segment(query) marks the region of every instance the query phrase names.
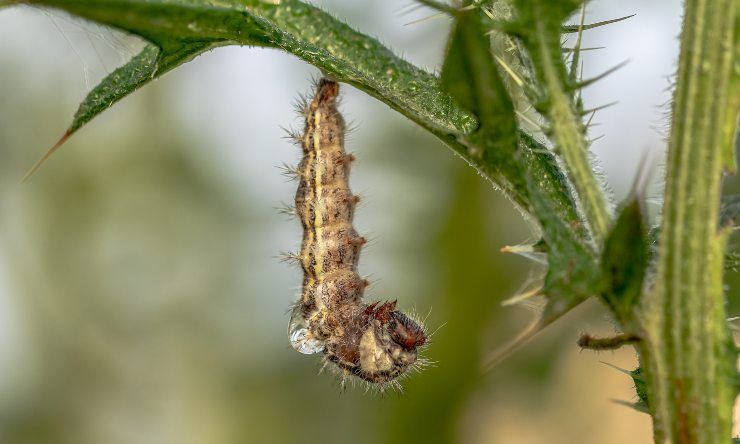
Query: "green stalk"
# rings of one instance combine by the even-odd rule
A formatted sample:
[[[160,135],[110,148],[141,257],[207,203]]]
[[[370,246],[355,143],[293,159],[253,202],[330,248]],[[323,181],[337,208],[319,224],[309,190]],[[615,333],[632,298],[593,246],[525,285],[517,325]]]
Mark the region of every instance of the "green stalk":
[[[731,91],[736,0],[686,0],[677,83],[673,101],[671,133],[669,143],[663,222],[659,243],[660,253],[654,285],[645,298],[640,314],[645,340],[638,346],[647,385],[648,407],[654,419],[655,441],[659,443],[720,443],[730,441],[732,403],[736,393],[732,383],[735,373],[734,352],[727,326],[722,281],[722,274],[726,234],[718,230],[722,169],[732,169],[731,165],[723,165],[724,151],[730,142],[724,129],[729,114],[734,116],[737,111],[728,106]]]
[[[565,90],[563,63],[560,47],[553,47],[552,41],[542,21],[536,21],[537,28],[534,35],[539,54],[535,59],[538,63],[542,80],[547,92],[546,114],[549,118],[551,135],[558,153],[562,156],[572,183],[578,195],[579,204],[589,225],[594,242],[600,246],[608,233],[610,218],[607,208],[607,201],[601,185],[597,180],[593,172],[592,165],[588,157],[589,152],[582,120],[573,105],[571,94]]]

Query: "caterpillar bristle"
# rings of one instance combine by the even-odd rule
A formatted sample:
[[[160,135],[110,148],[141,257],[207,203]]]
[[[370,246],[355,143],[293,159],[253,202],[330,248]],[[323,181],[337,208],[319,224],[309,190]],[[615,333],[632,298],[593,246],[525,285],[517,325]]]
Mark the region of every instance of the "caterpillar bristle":
[[[280,174],[290,181],[298,180],[300,174],[297,167],[284,163],[276,167],[280,170]]]
[[[280,127],[284,132],[283,138],[289,140],[293,145],[301,146],[303,141],[303,136],[301,132],[291,127]]]
[[[288,204],[283,203],[280,207],[275,207],[275,210],[280,214],[287,216],[292,219],[297,218],[298,214],[297,210],[296,210],[295,206]]]
[[[294,111],[300,116],[304,118],[308,116],[309,112],[309,107],[310,101],[308,96],[304,94],[299,94],[297,98],[294,100],[293,105]]]
[[[300,265],[302,261],[300,254],[296,252],[280,252],[278,255],[279,260],[282,262],[296,265]]]

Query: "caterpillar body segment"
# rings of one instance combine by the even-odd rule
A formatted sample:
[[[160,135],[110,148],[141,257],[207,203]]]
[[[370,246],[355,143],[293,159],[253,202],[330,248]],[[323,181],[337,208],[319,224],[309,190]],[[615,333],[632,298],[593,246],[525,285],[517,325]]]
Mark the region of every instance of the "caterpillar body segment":
[[[295,210],[303,228],[303,239],[301,249],[297,256],[304,274],[301,296],[294,309],[289,329],[290,342],[296,350],[306,354],[323,353],[327,362],[336,366],[342,375],[353,375],[371,383],[376,383],[383,387],[396,384],[395,379],[418,362],[417,349],[427,342],[426,332],[420,324],[396,309],[396,302],[376,302],[368,304],[363,301],[364,290],[370,284],[359,275],[357,267],[362,247],[367,240],[358,234],[353,226],[354,211],[359,199],[349,188],[349,173],[354,157],[344,151],[345,123],[337,108],[339,84],[327,79],[322,79],[317,83],[315,95],[304,107],[305,126],[303,134],[295,136],[300,142],[304,156],[296,170],[298,187],[295,198]]]

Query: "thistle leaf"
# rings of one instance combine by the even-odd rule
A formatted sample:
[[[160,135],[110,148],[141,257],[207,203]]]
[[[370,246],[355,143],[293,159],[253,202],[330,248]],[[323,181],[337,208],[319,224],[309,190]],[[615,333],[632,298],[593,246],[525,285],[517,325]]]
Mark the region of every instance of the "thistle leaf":
[[[473,116],[454,104],[451,98],[441,91],[436,77],[398,57],[374,39],[360,33],[315,7],[296,0],[283,0],[276,2],[257,0],[202,2],[186,0],[91,0],[82,2],[74,0],[31,0],[29,3],[61,9],[73,14],[137,34],[169,52],[169,45],[180,46],[195,42],[214,45],[236,44],[275,47],[291,53],[316,66],[337,80],[349,83],[379,99],[426,127],[448,134],[464,134],[474,130],[479,125]]]
[[[125,97],[147,83],[157,78],[174,68],[190,60],[199,54],[212,48],[214,44],[199,42],[178,44],[177,41],[166,45],[166,49],[150,44],[128,62],[114,71],[103,79],[83,100],[74,116],[71,124],[60,140],[52,147],[44,155],[28,172],[23,179],[25,181],[74,133],[88,122],[118,101]]]
[[[480,122],[479,128],[474,132],[466,136],[466,144],[473,150],[473,154],[481,159],[484,165],[489,165],[492,169],[491,173],[501,182],[509,182],[515,190],[526,193],[526,185],[520,165],[515,156],[518,142],[517,122],[513,104],[491,53],[489,38],[486,34],[488,30],[484,25],[482,14],[477,10],[468,10],[455,13],[456,19],[451,33],[446,55],[441,74],[442,87],[461,105],[475,114]]]
[[[603,278],[601,296],[604,301],[610,308],[623,327],[627,327],[629,321],[632,317],[632,309],[639,299],[649,259],[648,238],[642,207],[637,198],[632,198],[623,208],[605,241],[601,262],[602,274]]]

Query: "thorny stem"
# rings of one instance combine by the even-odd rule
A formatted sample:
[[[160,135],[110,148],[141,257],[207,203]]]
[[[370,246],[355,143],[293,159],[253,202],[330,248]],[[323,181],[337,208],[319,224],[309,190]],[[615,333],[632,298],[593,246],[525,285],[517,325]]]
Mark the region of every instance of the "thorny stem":
[[[660,443],[725,443],[730,439],[732,402],[736,392],[731,381],[735,373],[733,347],[727,327],[722,282],[723,261],[726,233],[717,232],[724,147],[728,142],[722,129],[729,113],[737,113],[728,106],[733,58],[733,38],[736,0],[686,0],[677,83],[672,110],[672,126],[669,144],[663,222],[660,238],[660,254],[654,286],[646,295],[640,314],[645,340],[638,346],[647,384],[648,406],[654,420],[655,442]]]
[[[588,143],[585,136],[585,127],[575,106],[571,92],[567,89],[569,85],[558,36],[553,36],[545,20],[535,20],[533,29],[528,40],[529,48],[539,72],[538,74],[545,88],[546,94],[542,107],[550,122],[549,134],[555,145],[556,150],[563,160],[569,176],[577,194],[578,203],[586,220],[596,247],[600,248],[608,232],[611,219],[605,194],[593,171],[592,165],[589,159]],[[532,7],[542,8],[537,2]]]

